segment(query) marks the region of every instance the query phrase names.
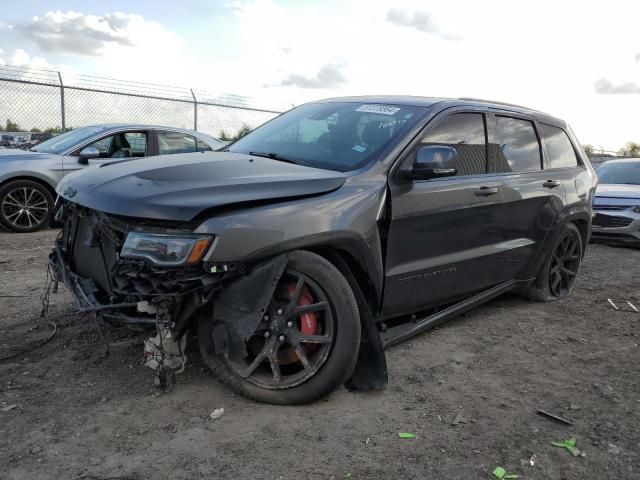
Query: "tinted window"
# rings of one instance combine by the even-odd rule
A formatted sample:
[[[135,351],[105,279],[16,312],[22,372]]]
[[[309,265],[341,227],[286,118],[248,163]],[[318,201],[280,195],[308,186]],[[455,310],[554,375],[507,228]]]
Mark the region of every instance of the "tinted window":
[[[190,135],[178,132],[170,132],[166,131],[164,132],[158,132],[158,142],[159,154],[168,154],[189,153],[196,152],[196,138]]]
[[[485,123],[482,113],[462,113],[452,115],[444,119],[431,130],[426,135],[421,141],[422,144],[451,146],[458,151],[458,175],[477,175],[486,173],[486,148]]]
[[[375,158],[389,145],[415,124],[424,113],[426,109],[411,106],[353,102],[328,102],[306,104],[285,113],[268,122],[240,139],[229,147],[229,151],[246,154],[253,152],[258,155],[275,157],[314,167],[342,171],[354,170]]]
[[[640,162],[621,162],[617,163],[613,162],[606,162],[602,164],[595,170],[600,184],[621,184],[640,185]]]
[[[578,165],[577,158],[569,137],[562,129],[544,124],[540,124],[540,131],[545,144],[551,168],[559,168],[574,167]]]
[[[541,170],[541,159],[539,142],[533,125],[531,121],[501,116],[496,116],[496,129],[494,137],[497,144],[492,144],[490,149],[491,167],[491,172],[524,172]]]

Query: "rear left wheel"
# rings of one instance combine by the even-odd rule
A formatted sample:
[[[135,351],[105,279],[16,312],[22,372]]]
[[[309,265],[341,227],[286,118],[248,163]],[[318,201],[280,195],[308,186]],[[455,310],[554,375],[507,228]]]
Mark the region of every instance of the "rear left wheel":
[[[572,222],[562,226],[559,235],[548,259],[537,276],[533,284],[524,292],[527,297],[535,301],[546,302],[565,298],[570,294],[573,288],[580,268],[583,252],[582,238],[579,230]]]
[[[349,378],[355,366],[360,342],[360,320],[355,298],[346,279],[331,263],[318,255],[303,250],[288,253],[288,265],[275,291],[263,320],[246,343],[248,358],[235,362],[224,355],[215,355],[213,345],[213,322],[209,319],[201,319],[198,328],[200,349],[205,361],[222,382],[241,394],[256,400],[277,404],[300,404],[314,401],[328,394]]]

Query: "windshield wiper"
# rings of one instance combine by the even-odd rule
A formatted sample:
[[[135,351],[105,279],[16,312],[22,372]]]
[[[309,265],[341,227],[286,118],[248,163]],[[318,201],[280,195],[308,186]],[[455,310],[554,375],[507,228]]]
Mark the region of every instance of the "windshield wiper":
[[[250,155],[261,157],[268,158],[275,160],[281,161],[298,165],[302,165],[301,163],[292,159],[273,152],[262,152],[250,151],[249,154]]]

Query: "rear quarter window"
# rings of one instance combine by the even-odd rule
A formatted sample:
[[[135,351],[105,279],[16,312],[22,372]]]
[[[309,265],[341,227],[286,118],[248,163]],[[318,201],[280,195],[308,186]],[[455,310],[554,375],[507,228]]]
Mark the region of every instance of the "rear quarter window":
[[[574,148],[567,134],[560,128],[544,124],[540,124],[540,130],[547,152],[550,168],[567,168],[579,166],[579,163]]]

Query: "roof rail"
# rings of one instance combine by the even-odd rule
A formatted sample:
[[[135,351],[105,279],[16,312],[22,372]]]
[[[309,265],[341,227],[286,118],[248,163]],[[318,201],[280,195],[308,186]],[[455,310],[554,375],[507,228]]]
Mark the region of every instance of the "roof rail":
[[[480,102],[498,105],[519,108],[534,112],[549,115],[544,112],[534,109],[520,105],[511,103],[484,99],[469,97],[461,97],[457,100]]]

